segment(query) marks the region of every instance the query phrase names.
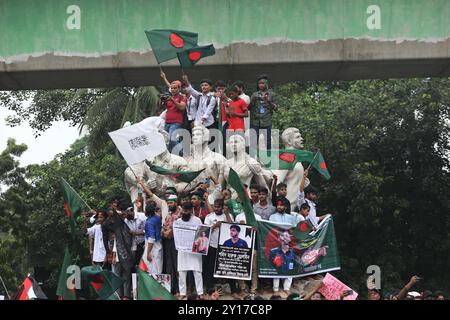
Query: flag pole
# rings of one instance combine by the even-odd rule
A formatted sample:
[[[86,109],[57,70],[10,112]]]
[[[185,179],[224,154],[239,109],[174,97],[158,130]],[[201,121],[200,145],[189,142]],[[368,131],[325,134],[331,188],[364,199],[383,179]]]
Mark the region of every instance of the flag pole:
[[[318,150],[313,158],[313,159],[310,163],[307,169],[305,170],[309,170],[317,156],[320,150]]]
[[[4,282],[1,276],[0,275],[0,279],[7,295],[8,296],[8,300],[11,300],[11,298]]]

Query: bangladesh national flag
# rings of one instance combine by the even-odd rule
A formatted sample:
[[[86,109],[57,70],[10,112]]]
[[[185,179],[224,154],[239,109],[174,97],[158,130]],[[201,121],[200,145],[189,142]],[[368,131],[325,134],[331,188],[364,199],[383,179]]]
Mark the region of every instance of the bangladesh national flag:
[[[246,219],[246,224],[252,226],[257,227],[257,223],[251,204],[249,197],[245,189],[243,184],[238,175],[234,170],[230,168],[228,179],[228,184],[236,191],[239,196],[241,200]]]
[[[314,158],[314,159],[311,165],[321,174],[327,179],[327,180],[331,178],[331,177],[327,169],[327,167],[324,159],[323,156],[320,151],[318,151]]]
[[[158,30],[145,31],[147,37],[158,64],[162,62],[177,58],[177,53],[197,46],[198,34],[191,32],[167,29],[156,29]]]
[[[24,281],[20,286],[17,292],[12,299],[13,300],[44,300],[48,299],[46,295],[44,293],[35,279],[29,275],[28,275],[26,279]]]
[[[72,265],[72,258],[68,248],[66,246],[64,258],[59,277],[57,289],[56,294],[58,296],[58,300],[76,300],[76,295],[75,286],[71,289],[68,288],[67,281],[70,275],[68,275],[67,270],[70,265]]]
[[[159,166],[153,165],[149,162],[146,159],[146,162],[150,169],[151,170],[156,173],[163,175],[169,176],[173,179],[175,179],[182,182],[189,183],[193,181],[199,174],[205,170],[206,169],[204,169],[197,171],[182,171],[170,170]]]
[[[65,179],[61,177],[60,181],[62,188],[64,200],[64,205],[67,217],[69,219],[72,231],[76,225],[76,215],[85,205],[87,206],[85,202],[78,194],[69,184]]]
[[[327,180],[331,177],[329,173],[325,162],[323,156],[319,150],[314,154],[313,152],[305,150],[291,149],[281,149],[277,150],[259,151],[258,156],[260,160],[264,163],[268,163],[267,167],[273,170],[292,170],[298,162],[303,162],[312,163],[311,166],[317,169],[319,173],[323,175]]]
[[[111,300],[115,299],[114,293],[123,285],[123,279],[111,271],[102,269],[98,266],[89,266],[81,268],[81,278],[84,283],[89,283],[91,287],[95,290],[101,300]]]
[[[215,53],[215,49],[213,45],[211,44],[212,45],[194,47],[177,53],[178,59],[180,63],[182,69],[188,68],[191,67],[197,63],[200,59],[205,57],[214,55]]]
[[[141,260],[138,270],[137,274],[138,278],[138,300],[176,300],[176,298],[148,273],[148,269],[145,263]]]

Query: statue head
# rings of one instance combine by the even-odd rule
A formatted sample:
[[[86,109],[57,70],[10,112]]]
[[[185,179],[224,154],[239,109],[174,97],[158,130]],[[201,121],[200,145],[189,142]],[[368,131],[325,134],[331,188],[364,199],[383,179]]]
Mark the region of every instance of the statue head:
[[[234,134],[236,135],[233,135],[229,138],[228,145],[232,153],[238,153],[245,152],[245,138],[242,136],[238,134]]]
[[[202,125],[197,125],[199,126],[195,126],[192,130],[192,144],[195,145],[203,145],[205,142],[208,143],[210,138],[209,131],[207,128]]]
[[[282,140],[286,148],[291,147],[297,149],[303,148],[303,142],[304,140],[301,135],[298,129],[296,128],[291,127],[284,130],[282,134]]]

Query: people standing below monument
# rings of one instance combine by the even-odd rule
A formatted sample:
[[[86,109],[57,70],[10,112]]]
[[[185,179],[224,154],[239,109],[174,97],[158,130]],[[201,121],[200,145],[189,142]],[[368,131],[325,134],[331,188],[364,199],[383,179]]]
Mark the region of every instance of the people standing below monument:
[[[214,201],[214,211],[207,215],[204,221],[204,224],[212,227],[210,238],[210,246],[208,251],[208,255],[204,256],[203,260],[204,272],[204,280],[207,290],[213,288],[214,282],[214,278],[213,276],[217,250],[219,239],[220,225],[221,227],[222,222],[232,223],[233,219],[230,214],[223,213],[223,207],[224,203],[222,199],[219,199]]]
[[[208,210],[208,206],[207,205],[202,199],[203,195],[199,192],[196,192],[191,194],[191,202],[193,206],[193,215],[199,218],[202,222],[204,221],[206,217],[211,211]]]
[[[289,224],[295,227],[295,223],[294,218],[287,210],[288,202],[287,204],[287,199],[286,199],[282,197],[278,197],[277,200],[276,212],[271,215],[269,219],[269,221],[280,223]]]
[[[317,228],[319,223],[329,215],[317,216],[316,205],[316,201],[318,196],[316,189],[311,186],[305,187],[305,182],[309,173],[309,170],[305,170],[300,183],[300,188],[299,188],[297,205],[300,207],[303,203],[306,203],[310,206],[309,219],[315,228]]]
[[[263,187],[259,189],[258,193],[258,197],[259,201],[253,207],[254,213],[259,215],[264,220],[269,220],[270,216],[276,211],[275,207],[268,201],[268,189],[264,187]]]
[[[277,108],[277,104],[276,97],[273,91],[269,90],[268,79],[267,75],[262,75],[257,78],[257,91],[253,93],[248,108],[250,111],[250,126],[253,131],[250,136],[257,139],[251,141],[250,150],[256,150],[260,149],[259,140],[260,133],[264,136],[266,150],[271,150],[271,140],[272,118],[273,113]],[[254,136],[255,132],[257,136]]]
[[[196,100],[196,113],[194,121],[198,124],[204,125],[207,129],[217,128],[217,124],[215,121],[213,113],[216,106],[216,98],[212,92],[212,81],[208,79],[204,79],[200,81],[201,92],[196,91],[191,85],[187,74],[184,74],[182,77],[184,82],[188,85],[187,92],[191,94]]]
[[[253,185],[250,186],[250,199],[252,206],[259,202],[258,198],[258,189],[259,189],[258,185],[253,184]]]
[[[187,294],[187,275],[188,271],[192,271],[194,278],[197,295],[198,295],[202,298],[203,294],[202,261],[202,255],[186,252],[178,251],[177,260],[177,270],[179,274],[179,299],[181,300],[185,298]],[[196,226],[202,224],[201,220],[199,218],[192,215],[192,211],[193,207],[191,203],[185,202],[182,207],[181,214],[181,218],[180,218],[174,222],[174,226],[186,227],[187,226]]]
[[[90,239],[93,239],[94,243],[92,252],[91,256],[93,265],[97,265],[102,266],[105,260],[106,252],[103,241],[102,226],[105,219],[105,215],[103,212],[99,211],[96,215],[95,225],[87,229],[87,220],[85,217],[84,224],[84,228],[86,232]]]
[[[277,177],[275,174],[274,177],[272,187],[272,205],[276,207],[277,201],[277,199],[281,197],[282,198],[286,200],[285,202],[287,206],[286,210],[289,214],[291,211],[291,206],[290,201],[286,198],[287,192],[287,186],[285,183],[281,183],[277,184]]]
[[[177,201],[178,200],[177,195],[171,194],[166,200],[169,210],[169,214],[163,222],[162,232],[161,233],[162,237],[163,257],[163,274],[170,274],[171,278],[171,291],[173,295],[178,291],[178,285],[177,262],[177,251],[175,245],[173,231],[173,223],[181,217],[181,208],[178,206]]]
[[[145,243],[145,239],[144,235],[145,231],[145,225],[146,219],[142,219],[141,217],[137,217],[134,211],[134,207],[128,207],[126,210],[126,217],[125,222],[128,226],[133,239],[132,249],[134,258],[134,266],[138,265],[140,261],[144,251]]]

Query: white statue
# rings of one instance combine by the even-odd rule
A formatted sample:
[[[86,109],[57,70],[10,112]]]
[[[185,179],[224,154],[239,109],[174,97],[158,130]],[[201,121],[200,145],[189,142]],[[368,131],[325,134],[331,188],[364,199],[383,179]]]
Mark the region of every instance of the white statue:
[[[189,170],[187,166],[187,162],[184,158],[171,153],[167,150],[162,153],[151,160],[147,160],[150,164],[162,167],[169,170],[184,171]],[[161,175],[151,171],[151,175],[149,179],[148,184],[151,189],[156,189],[162,191],[169,187],[175,187],[179,192],[183,190],[187,183],[182,182],[178,182],[169,176]],[[160,129],[159,131],[163,136],[167,145],[169,142],[169,135],[165,130]]]
[[[298,162],[292,170],[273,170],[273,173],[277,176],[278,180],[277,183],[284,182],[287,186],[287,198],[290,202],[292,212],[297,206],[297,200],[298,194],[301,178],[304,172],[304,168],[301,162]],[[285,149],[299,149],[303,148],[303,139],[298,129],[291,127],[284,130],[281,137],[285,147]],[[305,182],[306,187],[309,183],[308,178]]]
[[[250,186],[252,178],[254,178],[256,184],[262,187],[263,186],[268,187],[273,177],[273,173],[262,166],[257,160],[251,157],[246,153],[245,148],[245,138],[238,134],[237,134],[230,137],[227,146],[227,150],[231,150],[232,157],[226,162],[229,167],[236,171],[240,178],[243,183]]]
[[[192,128],[192,142],[190,148],[190,154],[187,159],[189,171],[196,171],[206,168],[191,184],[191,186],[195,186],[199,182],[204,180],[212,176],[218,181],[223,181],[220,179],[227,178],[229,169],[226,163],[226,158],[221,154],[212,151],[208,146],[209,139],[210,137],[209,130],[203,126],[199,125]],[[209,191],[213,191],[212,184]]]

